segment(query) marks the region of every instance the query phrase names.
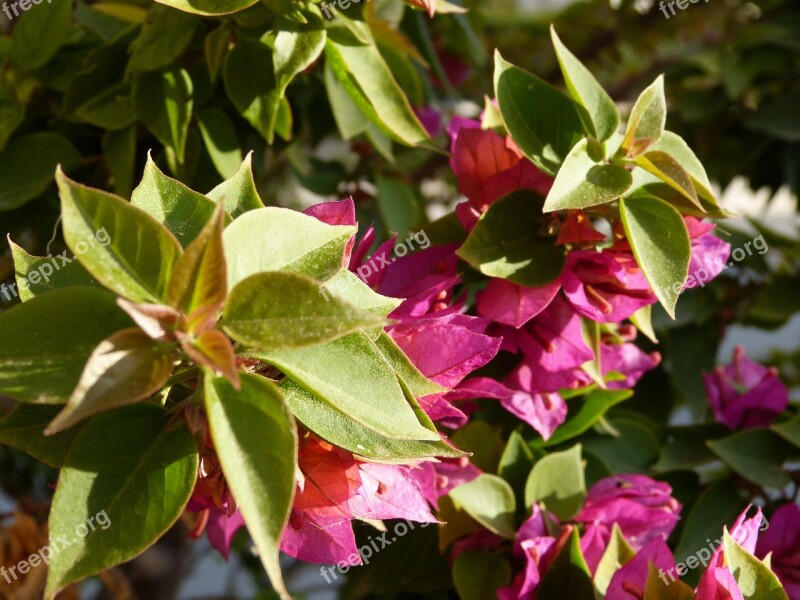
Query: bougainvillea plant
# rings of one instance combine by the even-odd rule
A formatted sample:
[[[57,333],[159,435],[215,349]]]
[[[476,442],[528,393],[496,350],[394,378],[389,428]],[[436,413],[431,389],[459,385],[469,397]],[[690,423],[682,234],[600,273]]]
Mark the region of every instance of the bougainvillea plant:
[[[662,77],[640,93],[627,118],[552,30],[566,93],[495,55],[494,95],[479,121],[455,116],[449,124],[451,166],[466,201],[419,236],[428,243],[409,255],[393,257],[394,238],[374,248],[375,229],[359,235],[353,199],[316,204],[303,212],[263,204],[254,184],[249,155],[231,177],[204,195],[165,174],[149,155],[142,180],[128,199],[75,182],[58,168],[63,237],[73,256],[35,257],[11,241],[20,304],[0,314],[0,392],[20,402],[0,423],[0,440],[60,470],[49,518],[50,540],[69,539],[77,526],[103,511],[112,525],[69,543],[50,558],[45,597],[142,554],[187,513],[225,557],[238,530],[245,526],[275,591],[289,599],[279,563],[280,551],[302,561],[347,568],[365,563],[360,523],[380,529],[393,519],[436,525],[439,549],[449,557],[448,583],[462,598],[616,600],[751,598],[784,600],[798,597],[797,511],[787,502],[774,515],[787,537],[774,533],[759,508],[723,512],[725,528],[712,518],[676,547],[671,536],[682,519],[703,523],[715,503],[698,501],[687,518],[669,483],[648,476],[606,439],[630,440],[629,454],[646,447],[656,436],[635,418],[606,418],[662,358],[635,345],[638,334],[657,342],[651,320],[655,303],[674,318],[680,294],[719,275],[730,250],[708,219],[725,216],[700,162],[682,138],[667,130]],[[775,372],[736,351],[733,363],[705,376],[715,423],[663,433],[662,466],[717,460],[759,488],[753,498],[794,485],[790,461],[798,456],[798,418],[788,410],[788,393]],[[360,22],[341,16],[341,27],[318,29],[284,57],[276,40],[240,42],[225,64],[247,65],[255,54],[274,51],[288,73],[281,89],[326,49],[326,83],[338,82],[381,135],[409,145],[427,145],[428,135],[407,103],[385,102],[375,80],[350,78],[347,63],[369,56]],[[290,118],[279,92],[242,105],[243,116],[269,141]],[[186,128],[176,128],[172,113],[153,120],[154,136],[162,134],[173,176],[184,175]],[[243,10],[253,2],[165,1],[177,9],[202,15]],[[188,87],[179,71],[154,86],[163,96]],[[512,424],[498,451],[491,423]],[[432,12],[448,3],[411,2]]]

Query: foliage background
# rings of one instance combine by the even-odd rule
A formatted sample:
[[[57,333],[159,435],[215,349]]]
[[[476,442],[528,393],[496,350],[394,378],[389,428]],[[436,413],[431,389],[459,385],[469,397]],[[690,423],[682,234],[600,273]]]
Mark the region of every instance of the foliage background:
[[[735,340],[757,341],[756,356],[780,367],[783,378],[796,392],[800,379],[798,265],[800,242],[796,200],[800,157],[800,6],[790,0],[767,0],[757,3],[717,0],[693,5],[668,20],[649,2],[577,2],[561,10],[544,2],[466,2],[468,16],[440,15],[429,21],[422,13],[406,11],[398,27],[433,68],[407,74],[408,54],[399,52],[391,66],[415,106],[433,106],[447,116],[455,111],[476,113],[491,90],[491,51],[497,47],[507,59],[555,83],[561,80],[546,28],[553,21],[565,43],[585,62],[614,99],[631,101],[658,73],[665,72],[670,128],[686,138],[721,189],[726,206],[746,216],[726,223],[734,249],[758,232],[764,234],[771,248],[767,256],[752,256],[705,288],[689,291],[681,300],[676,323],[657,317],[663,364],[641,381],[634,398],[608,416],[612,424],[636,411],[662,424],[671,413],[700,416],[708,409],[699,373],[728,358]],[[226,114],[234,136],[217,145],[219,155],[235,156],[252,149],[256,180],[263,199],[299,209],[316,201],[354,195],[361,223],[377,222],[383,233],[418,228],[449,210],[459,195],[445,155],[391,144],[372,134],[343,142],[335,124],[320,65],[301,75],[287,92],[294,119],[290,135],[279,136],[271,146],[240,116],[219,79],[211,84],[202,45],[217,23],[200,19],[184,48],[166,65],[152,61],[170,55],[169,43],[141,59],[141,73],[158,73],[180,63],[191,74],[195,87],[195,108]],[[169,154],[140,117],[120,128],[135,112],[130,105],[91,114],[71,101],[67,82],[99,40],[71,33],[54,59],[38,70],[21,66],[41,49],[42,39],[33,40],[20,61],[10,49],[7,37],[0,37],[0,148],[0,211],[18,177],[54,148],[50,137],[22,150],[14,142],[32,134],[56,134],[69,141],[77,152],[72,176],[85,183],[127,195],[143,169],[148,149],[166,170]],[[127,568],[141,598],[174,598],[183,579],[190,583],[180,597],[209,597],[204,570],[219,559],[207,557],[204,563],[180,526],[160,544]],[[409,536],[351,579],[349,597],[363,597],[375,591],[399,598],[390,581],[399,589],[424,577],[427,556],[419,551],[421,540]],[[47,185],[22,207],[0,212],[0,230],[32,253],[44,254],[58,217],[56,188]],[[48,497],[53,474],[18,453],[0,447],[0,484],[7,499],[34,506]],[[195,189],[209,190],[223,179],[206,148],[196,120],[190,125],[186,164],[172,173]],[[253,597],[261,583],[260,567],[240,538],[234,567],[220,568],[230,597]],[[630,471],[665,465],[660,442],[640,446],[637,455],[624,454],[624,439],[605,458],[624,462],[613,467]],[[316,589],[308,597],[336,596],[320,579],[289,568],[289,579]],[[464,82],[444,84],[438,67],[462,60],[468,68]],[[670,482],[684,506],[694,502],[695,482],[677,475]],[[135,18],[160,10],[147,0],[125,0]],[[10,251],[0,255],[0,281],[11,281],[13,274]],[[497,447],[469,448],[488,465],[497,460]],[[388,11],[396,0],[370,0]],[[57,237],[50,245],[55,254],[65,247]],[[111,25],[94,21],[91,26],[101,33]],[[260,23],[243,21],[238,25],[258,29]],[[446,148],[445,135],[438,134],[436,145]],[[0,14],[0,31],[11,29]],[[92,3],[78,2],[78,14]],[[155,39],[177,41],[161,32]],[[87,98],[103,90],[86,89]],[[448,597],[443,591],[425,597]],[[402,578],[395,570],[404,563]]]

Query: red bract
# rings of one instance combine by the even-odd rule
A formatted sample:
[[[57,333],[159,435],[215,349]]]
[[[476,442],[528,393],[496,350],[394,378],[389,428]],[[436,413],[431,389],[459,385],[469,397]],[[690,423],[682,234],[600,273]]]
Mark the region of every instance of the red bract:
[[[477,219],[474,215],[484,212],[488,206],[498,199],[518,189],[533,189],[545,197],[552,185],[553,178],[543,173],[527,160],[509,136],[503,137],[491,130],[482,130],[480,122],[455,116],[447,128],[451,138],[451,166],[458,180],[459,190],[468,200],[473,213],[463,212],[458,213],[465,228],[471,229]]]
[[[575,521],[587,525],[584,542],[587,561],[594,570],[610,537],[613,524],[617,524],[634,549],[641,549],[655,539],[665,541],[676,524],[682,507],[671,495],[672,490],[668,484],[656,481],[646,476],[630,474],[613,476],[600,480],[590,489],[584,506],[580,513],[575,517]]]
[[[514,546],[514,554],[515,558],[526,561],[524,570],[518,573],[511,585],[498,590],[498,600],[527,600],[534,597],[535,592],[540,583],[545,570],[555,556],[557,538],[548,534],[544,514],[535,503],[532,507],[532,515],[520,527]]]
[[[763,560],[771,553],[771,566],[783,585],[790,600],[800,600],[800,506],[793,504],[785,504],[776,510],[772,516],[769,526],[759,538],[756,547],[755,555]]]
[[[778,377],[777,370],[765,367],[747,358],[742,347],[737,347],[734,352],[733,362],[725,367],[717,367],[713,374],[703,374],[705,387],[713,413],[717,421],[732,429],[750,428],[769,425],[788,406],[788,390]]]
[[[309,435],[300,445],[298,488],[289,523],[284,533],[281,548],[287,554],[308,562],[362,564],[358,554],[351,522],[356,519],[388,519],[399,518],[429,523],[436,522],[410,467],[356,462],[351,454]]]

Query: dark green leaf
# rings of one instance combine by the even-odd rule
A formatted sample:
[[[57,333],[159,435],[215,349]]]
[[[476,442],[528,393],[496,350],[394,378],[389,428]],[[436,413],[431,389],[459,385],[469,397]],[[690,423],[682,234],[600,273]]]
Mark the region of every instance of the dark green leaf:
[[[184,12],[156,4],[150,7],[147,17],[142,27],[141,32],[131,46],[131,53],[127,68],[129,74],[138,71],[155,71],[170,65],[182,55],[190,44],[199,21],[198,19]]]
[[[0,154],[0,212],[17,208],[44,192],[52,183],[54,170],[58,164],[68,170],[75,166],[81,159],[81,155],[71,142],[59,134],[47,132],[39,132],[26,135],[12,140]]]
[[[676,303],[687,277],[691,255],[691,245],[687,228],[683,218],[676,209],[658,198],[641,196],[620,201],[620,212],[626,235],[637,262],[656,296],[668,314],[674,318]]]
[[[482,551],[467,551],[459,554],[453,564],[453,579],[458,596],[463,600],[483,600],[496,597],[498,588],[507,586],[511,579],[511,568],[507,560],[500,555]]]
[[[60,469],[63,465],[68,452],[81,428],[74,427],[68,431],[52,436],[44,436],[44,429],[59,412],[60,407],[28,404],[20,404],[0,420],[0,443],[19,449],[38,460],[52,467]]]
[[[140,74],[135,80],[133,94],[136,115],[153,135],[165,146],[171,148],[177,157],[178,163],[184,164],[188,131],[193,109],[193,84],[188,72],[183,69],[174,68],[166,71]]]
[[[302,25],[284,20],[279,22],[280,27],[275,38],[275,51],[273,55],[274,72],[277,84],[278,94],[283,97],[288,86],[295,77],[314,63],[323,52],[327,35],[323,25],[322,18],[314,12],[303,13],[309,23]]]
[[[541,169],[551,175],[555,175],[574,146],[584,136],[582,119],[576,105],[569,97],[536,76],[509,63],[497,52],[495,56],[495,69],[494,78],[495,94],[508,131],[523,153]],[[536,101],[537,110],[531,110],[532,98]]]
[[[465,242],[457,252],[459,256],[485,275],[507,279],[519,284],[534,287],[549,283],[559,276],[564,266],[565,258],[563,247],[556,246],[552,238],[540,235],[541,199],[534,191],[518,190],[492,204],[479,220]]]
[[[766,429],[749,429],[721,439],[706,442],[712,451],[737,473],[746,479],[760,486],[779,489],[790,485],[792,480],[782,466],[794,453],[793,449],[783,438]]]
[[[0,314],[0,392],[24,402],[57,404],[66,402],[79,381],[84,366],[98,344],[117,331],[132,325],[132,321],[117,306],[113,295],[104,290],[84,287],[75,287],[49,292],[8,310]]]
[[[595,600],[595,595],[592,577],[580,547],[580,539],[577,529],[573,528],[567,542],[544,575],[537,591],[538,597],[556,600]]]
[[[280,99],[273,69],[269,67],[273,62],[273,52],[264,39],[260,41],[241,39],[227,57],[223,74],[225,88],[228,96],[242,116],[271,144],[273,140],[280,103]]]
[[[21,71],[28,71],[39,68],[48,62],[58,51],[66,41],[70,32],[72,9],[72,0],[50,0],[46,3],[40,1],[32,6],[28,4],[28,10],[23,12],[13,29],[12,42],[12,57],[16,67]]]
[[[56,540],[65,536],[72,544],[53,554],[49,568],[45,598],[51,600],[64,587],[132,559],[142,553],[170,529],[182,514],[194,488],[198,469],[198,455],[193,437],[186,428],[173,426],[173,417],[154,405],[135,405],[100,415],[85,426],[75,441],[60,475],[49,518],[49,539]],[[83,538],[78,535],[79,527],[88,533]]]
[[[118,131],[107,131],[103,138],[103,151],[112,174],[114,193],[122,197],[129,197],[133,189],[134,183],[134,173],[136,158],[136,128],[132,126]]]

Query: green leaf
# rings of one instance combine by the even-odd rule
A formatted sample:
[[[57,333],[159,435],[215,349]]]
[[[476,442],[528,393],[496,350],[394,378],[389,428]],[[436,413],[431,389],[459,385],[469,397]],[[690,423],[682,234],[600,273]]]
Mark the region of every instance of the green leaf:
[[[115,333],[99,344],[88,360],[78,383],[64,408],[45,431],[48,436],[66,430],[87,417],[115,408],[147,399],[164,385],[171,375],[175,358],[174,351],[169,346],[157,344],[139,328],[130,328]]]
[[[212,438],[225,476],[273,586],[286,599],[290,598],[283,583],[279,561],[279,549],[281,534],[288,520],[296,487],[295,476],[297,456],[297,433],[293,418],[285,406],[281,392],[273,383],[258,375],[246,374],[241,375],[242,388],[238,393],[226,379],[207,374],[205,380],[205,403]]]
[[[225,89],[229,98],[241,114],[264,138],[270,145],[273,141],[280,102],[274,71],[268,66],[273,64],[273,52],[264,39],[256,41],[245,38],[239,40],[235,48],[229,53],[225,63],[223,74]]]
[[[50,290],[74,286],[93,285],[94,281],[91,276],[79,262],[67,256],[63,253],[56,257],[41,257],[30,255],[22,248],[9,239],[9,244],[14,262],[17,288],[17,293],[21,301],[25,302]]]
[[[203,228],[210,220],[216,208],[214,201],[192,190],[178,180],[171,178],[162,173],[149,154],[141,182],[133,192],[131,204],[152,216],[156,220],[166,226],[184,246],[188,246],[199,234]]]
[[[337,127],[343,140],[349,140],[367,131],[370,125],[374,126],[367,118],[365,114],[350,96],[342,83],[338,80],[330,62],[326,61],[324,71],[324,79],[326,91]]]
[[[800,417],[796,417],[787,422],[773,425],[771,428],[773,431],[792,444],[800,449]]]
[[[283,97],[288,86],[295,77],[314,63],[324,50],[327,34],[321,17],[313,12],[307,12],[303,15],[308,19],[308,23],[303,25],[284,20],[279,20],[279,29],[275,38],[275,49],[273,57],[274,72],[279,96]]]
[[[196,28],[199,23],[198,19],[181,11],[156,4],[150,7],[146,18],[142,26],[140,34],[130,47],[131,55],[125,72],[129,74],[139,71],[156,71],[173,63],[185,52],[192,40]]]
[[[198,124],[204,143],[213,163],[220,175],[224,178],[234,177],[242,162],[242,153],[234,124],[225,112],[218,108],[211,107],[202,110],[197,113]]]
[[[429,430],[420,423],[401,386],[392,368],[378,349],[364,333],[358,332],[325,344],[293,350],[265,352],[261,351],[251,352],[255,357],[277,367],[302,388],[327,402],[339,411],[362,424],[392,439],[440,441],[439,434]],[[381,398],[377,404],[375,398]]]
[[[343,267],[345,247],[356,231],[356,227],[328,225],[312,217],[285,208],[269,207],[251,211],[238,218],[225,230],[223,238],[228,269],[228,280],[230,289],[251,275],[266,271],[285,271],[301,273],[319,281],[327,280]]]
[[[544,211],[549,212],[557,210],[586,208],[609,203],[621,197],[631,186],[633,181],[630,172],[621,166],[613,164],[598,164],[588,155],[588,140],[584,138],[575,145],[563,162],[545,202]]]
[[[75,287],[49,292],[8,310],[0,314],[0,392],[23,402],[56,404],[66,402],[79,380],[85,364],[98,344],[117,331],[132,325],[132,321],[117,306],[113,295],[99,288]]]
[[[497,469],[497,474],[509,483],[515,491],[524,489],[525,483],[535,460],[533,453],[528,445],[518,431],[512,431],[509,437],[508,441],[499,461]],[[520,493],[516,494],[518,506],[524,506],[524,496]]]
[[[73,543],[52,555],[44,598],[52,600],[58,592],[68,585],[130,560],[142,553],[170,529],[182,514],[194,488],[199,462],[194,440],[187,428],[174,426],[173,417],[158,406],[142,404],[123,408],[96,417],[83,428],[74,443],[60,475],[49,518],[49,533],[51,541],[65,538]],[[89,533],[84,537],[76,536],[76,529],[81,526]]]
[[[37,132],[13,139],[0,154],[0,211],[15,209],[43,193],[52,183],[54,170],[59,163],[67,171],[75,166],[81,159],[81,155],[71,142],[59,134],[48,132]]]
[[[647,337],[651,341],[656,344],[659,343],[652,324],[652,305],[648,305],[639,309],[630,316],[629,319],[636,329]]]
[[[207,34],[204,41],[205,60],[208,67],[210,80],[215,81],[220,70],[223,68],[224,62],[230,49],[231,41],[231,32],[225,24],[221,25]]]
[[[183,11],[196,14],[208,16],[215,16],[236,13],[256,4],[259,0],[156,0],[156,1]]]
[[[20,71],[30,71],[41,67],[53,58],[61,47],[66,42],[70,32],[72,11],[72,0],[50,0],[46,3],[40,1],[32,6],[28,4],[28,10],[23,13],[13,28],[12,35],[12,58],[15,65]]]
[[[588,393],[584,399],[577,413],[572,416],[562,425],[553,434],[544,444],[544,446],[553,446],[574,438],[582,434],[594,425],[609,409],[634,395],[631,390],[613,390],[595,389]]]
[[[791,484],[791,478],[783,467],[783,463],[795,453],[793,448],[781,437],[766,429],[748,429],[718,440],[711,440],[707,442],[712,451],[734,471],[747,480],[763,487],[781,489]]]
[[[569,539],[545,573],[537,590],[538,597],[556,600],[595,600],[594,588],[592,577],[580,547],[580,539],[577,529],[573,527]]]
[[[134,82],[133,98],[136,115],[153,135],[165,146],[173,150],[180,164],[184,163],[188,132],[193,110],[193,86],[191,78],[186,70],[177,68],[139,75]]]
[[[468,454],[443,441],[400,440],[390,438],[356,421],[318,397],[306,391],[288,378],[282,382],[280,386],[293,413],[306,427],[324,439],[333,444],[371,461],[396,464],[413,463],[434,457],[447,458],[461,458]]]
[[[562,247],[556,246],[552,238],[539,235],[542,202],[537,193],[526,190],[518,190],[493,203],[481,217],[457,253],[464,260],[487,276],[507,279],[521,285],[535,287],[551,282],[561,274],[565,261],[565,253]]]
[[[235,286],[225,307],[222,324],[224,331],[237,342],[263,350],[287,350],[327,342],[347,335],[362,328],[380,326],[385,322],[380,317],[355,307],[337,298],[325,298],[321,292],[319,283],[301,274],[286,272],[265,272],[252,275]]]
[[[413,187],[397,178],[387,177],[376,175],[376,184],[378,188],[377,199],[382,218],[388,230],[397,234],[399,239],[405,239],[410,231],[416,228],[421,218],[421,210],[419,200]]]
[[[508,539],[514,539],[516,534],[514,526],[516,503],[513,490],[506,481],[497,476],[483,473],[469,483],[460,485],[452,489],[449,494],[451,499],[472,517],[490,531]]]
[[[136,127],[132,126],[118,131],[107,131],[103,138],[103,152],[112,174],[114,193],[122,197],[129,197],[134,187],[134,172],[136,160]]]
[[[702,211],[704,211],[697,194],[690,175],[677,161],[674,157],[662,151],[652,150],[636,157],[636,164],[666,183],[672,188],[680,193]]]
[[[695,595],[693,589],[679,579],[673,580],[668,580],[668,583],[664,583],[665,576],[659,572],[654,563],[650,562],[643,600],[695,600]]]
[[[678,211],[662,200],[651,196],[641,196],[620,201],[620,213],[625,232],[637,262],[656,296],[668,314],[674,319],[676,303],[688,274],[689,264],[691,257],[691,244],[686,224]]]
[[[13,447],[52,467],[60,469],[63,465],[67,454],[79,432],[81,427],[75,427],[63,433],[52,436],[44,436],[44,429],[59,411],[59,407],[53,406],[26,404],[20,404],[0,420],[0,443]]]
[[[726,562],[734,577],[745,600],[788,600],[788,597],[776,575],[768,566],[739,545],[726,530],[724,534],[724,549]]]
[[[650,150],[664,152],[673,157],[690,176],[701,203],[706,211],[712,212],[711,209],[719,206],[711,191],[711,185],[703,165],[685,141],[675,133],[665,130],[657,141],[650,146]]]
[[[467,551],[459,554],[453,563],[453,580],[459,598],[463,600],[483,600],[496,597],[498,588],[507,586],[511,579],[511,568],[507,560],[500,555],[482,551]]]
[[[628,561],[634,557],[636,553],[625,538],[617,522],[614,522],[610,538],[605,550],[597,566],[594,577],[594,586],[601,595],[605,596],[611,580],[618,569],[625,565]]]
[[[424,376],[391,337],[388,333],[382,331],[374,343],[392,367],[396,374],[408,387],[413,396],[418,397],[434,394],[446,393],[448,390]]]
[[[664,78],[661,74],[651,85],[642,92],[634,105],[628,120],[625,136],[621,147],[630,158],[640,155],[659,139],[664,131],[666,120],[666,101],[664,93]]]
[[[226,211],[236,219],[246,212],[265,207],[258,193],[252,172],[252,150],[246,156],[236,172],[227,180],[220,184],[207,194],[207,197],[218,203],[224,204]]]
[[[80,261],[95,279],[109,289],[133,302],[157,302],[166,299],[167,285],[174,265],[181,253],[180,244],[171,233],[146,213],[124,200],[109,193],[87,187],[70,180],[59,170],[56,175],[61,197],[64,237],[71,250],[77,254]],[[107,244],[88,247],[100,231],[106,232]]]
[[[551,37],[568,90],[573,99],[586,109],[591,119],[590,129],[587,133],[602,142],[607,140],[618,130],[620,123],[620,116],[615,104],[588,69],[569,50],[561,41],[551,24]]]
[[[546,508],[555,514],[560,520],[565,521],[577,514],[586,495],[586,486],[581,455],[581,445],[577,444],[569,449],[561,452],[553,452],[537,461],[530,473],[525,487],[525,503],[529,506],[536,502],[543,502]]]
[[[4,149],[11,136],[23,121],[25,116],[25,108],[16,98],[6,97],[0,91],[0,152]]]
[[[414,113],[404,92],[397,82],[373,41],[366,42],[358,40],[351,30],[344,27],[329,28],[325,49],[327,59],[333,73],[359,108],[367,118],[393,139],[410,146],[421,144],[430,138]]]
[[[726,525],[732,524],[746,506],[748,502],[739,496],[737,488],[732,479],[728,478],[714,483],[704,490],[688,511],[685,509],[686,514],[678,543],[675,552],[675,561],[685,563],[687,558],[696,554],[698,550],[709,545],[709,540],[713,540],[715,546],[719,541],[720,533]],[[696,576],[693,585],[699,581],[700,573],[690,572]]]
[[[584,135],[582,119],[576,105],[569,97],[536,76],[507,62],[496,51],[494,81],[495,93],[503,119],[510,135],[525,155],[544,172],[554,176],[570,152]],[[531,110],[532,98],[536,101],[537,110]]]
[[[370,312],[384,319],[402,303],[402,299],[393,298],[379,294],[373,290],[354,273],[346,269],[343,269],[323,284],[320,290],[325,298],[333,297]],[[370,337],[375,339],[384,329],[380,327],[373,331]]]
[[[168,289],[169,305],[188,316],[192,327],[192,315],[198,314],[201,322],[220,311],[228,295],[227,276],[222,236],[225,222],[225,211],[219,204],[215,213],[196,238],[187,248],[176,264]]]

